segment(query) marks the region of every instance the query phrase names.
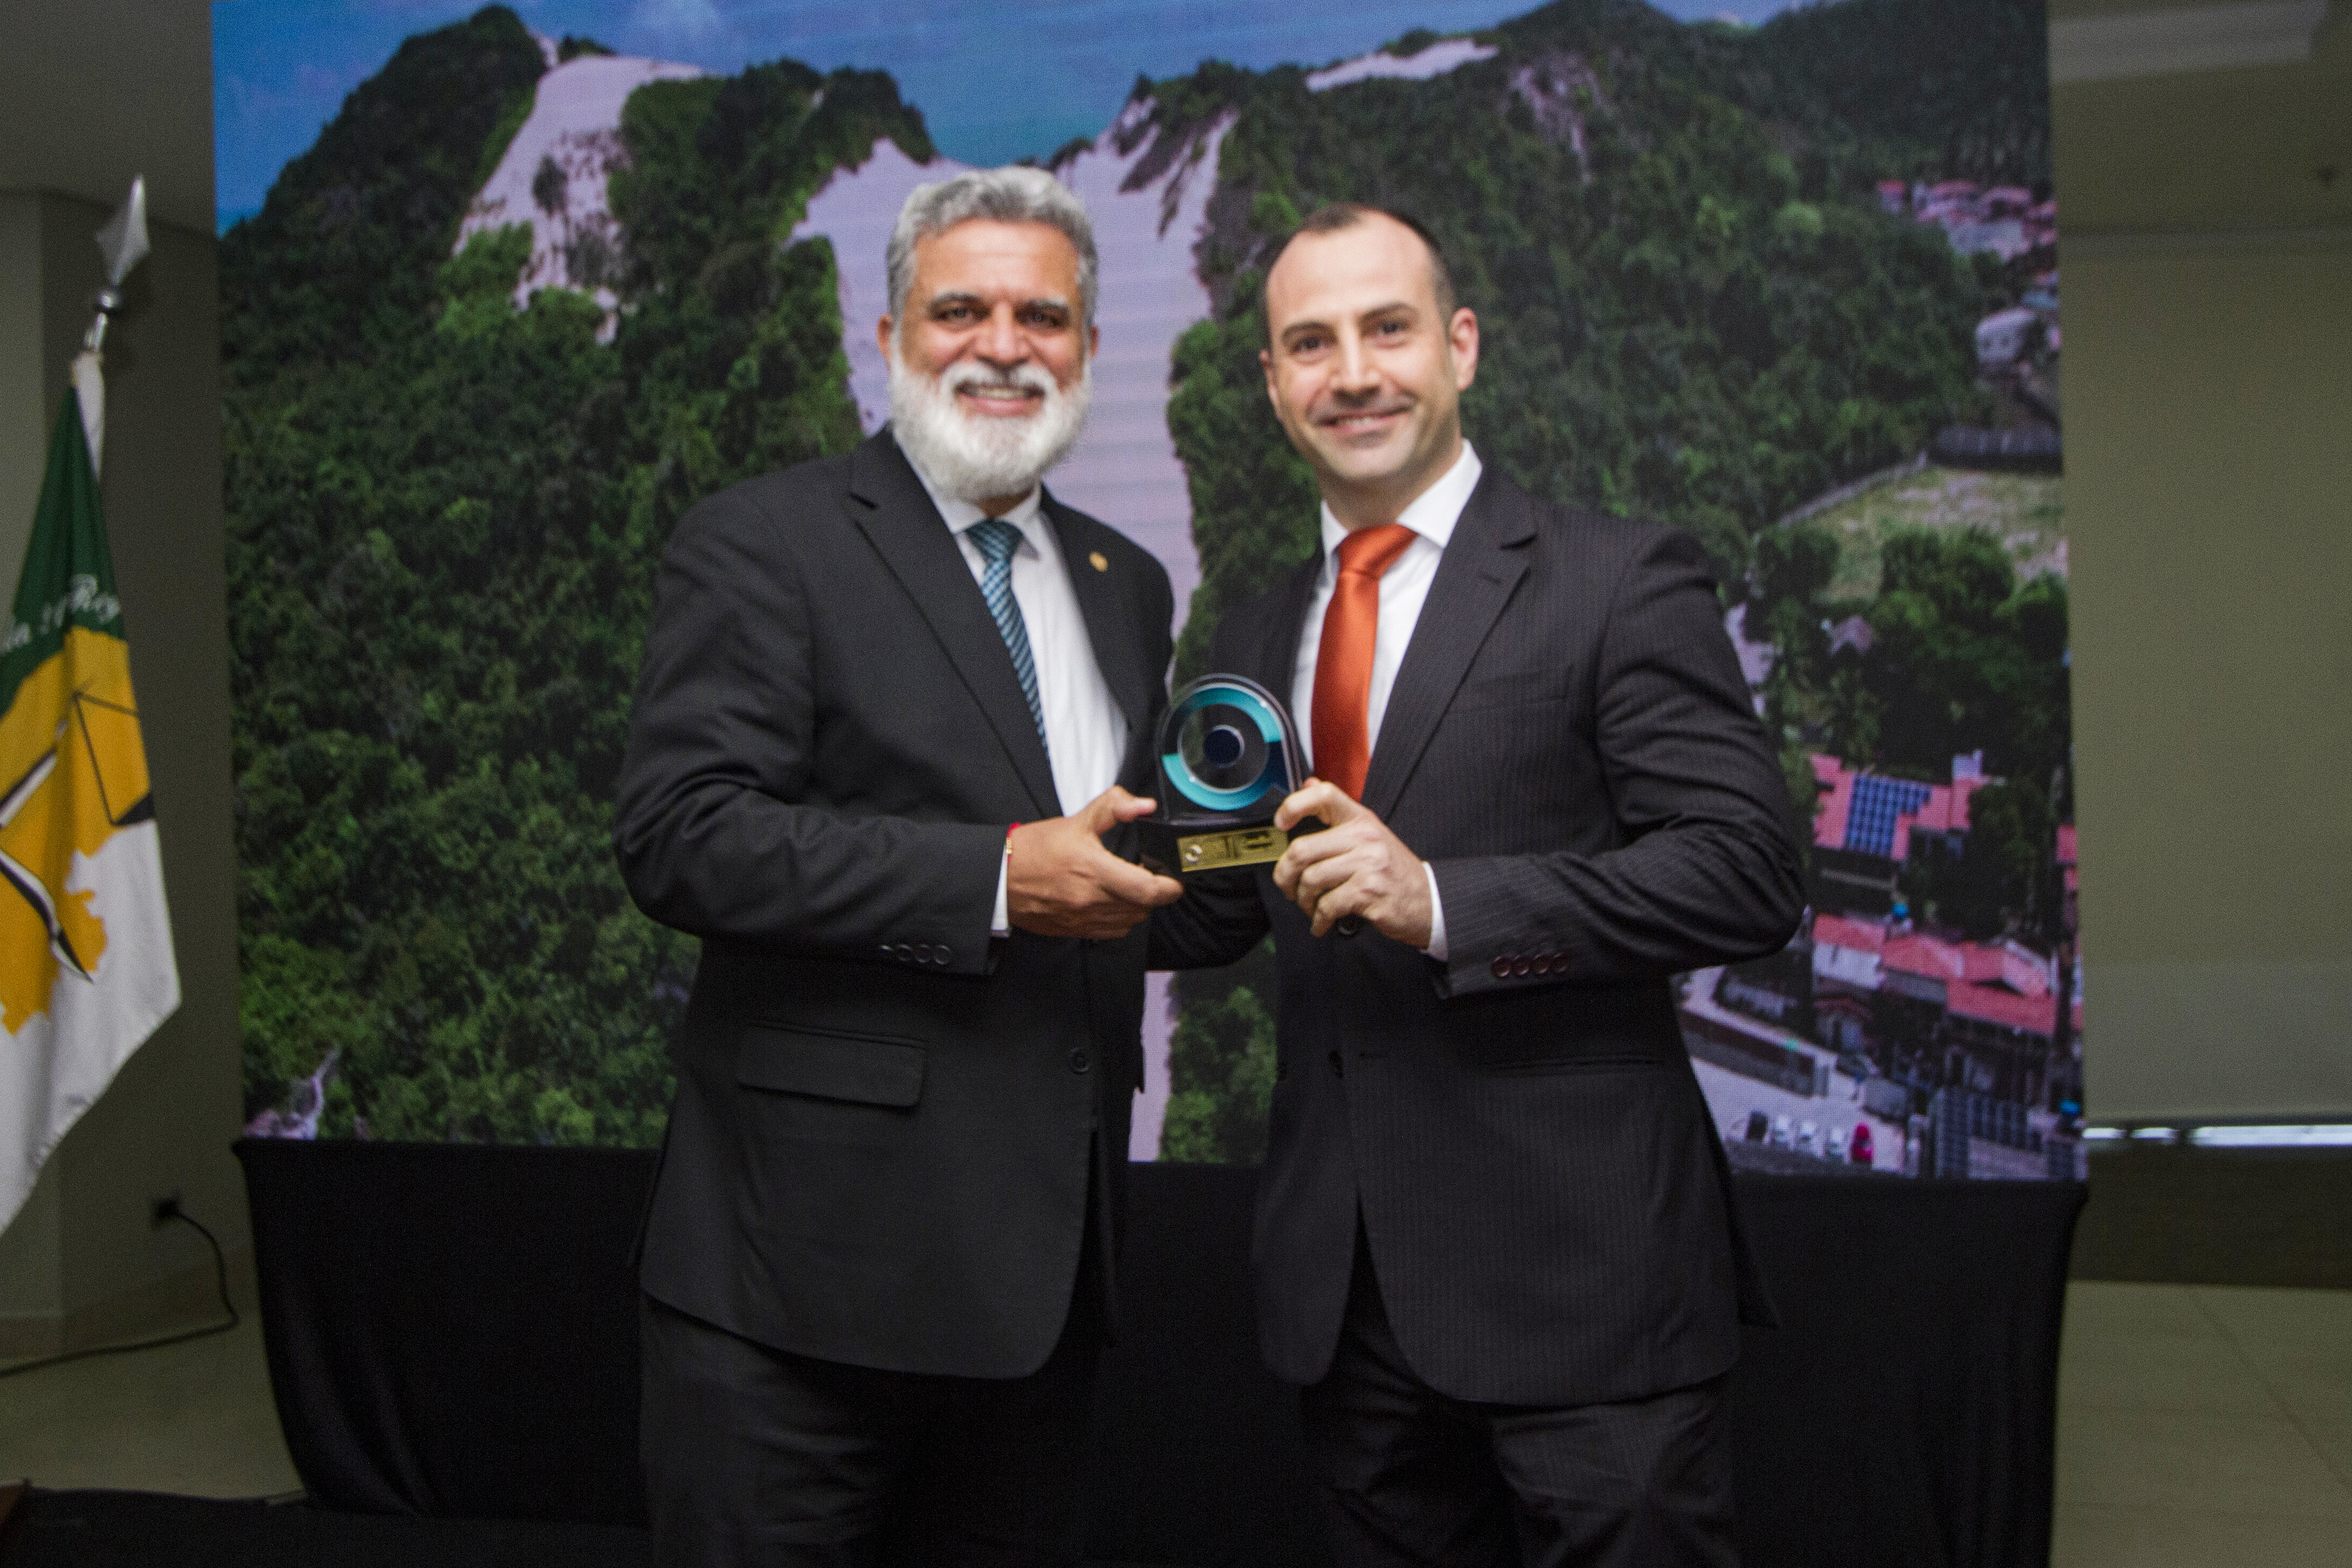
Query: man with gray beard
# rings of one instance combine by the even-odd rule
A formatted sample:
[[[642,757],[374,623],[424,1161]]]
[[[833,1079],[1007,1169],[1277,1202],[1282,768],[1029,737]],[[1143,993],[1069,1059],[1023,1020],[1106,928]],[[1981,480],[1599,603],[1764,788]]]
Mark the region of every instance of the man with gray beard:
[[[1084,425],[1095,351],[1096,247],[1081,204],[1043,171],[1007,167],[916,189],[887,247],[891,426],[849,452],[737,486],[689,511],[666,550],[619,787],[614,839],[630,892],[650,916],[703,937],[702,957],[678,1045],[678,1089],[640,1248],[644,1373],[641,1446],[661,1564],[1068,1563],[1076,1561],[1083,1436],[1095,1363],[1115,1323],[1113,1263],[1131,1096],[1139,1084],[1145,915],[1181,891],[1114,853],[1143,813],[1171,651],[1171,589],[1159,563],[1118,533],[1056,501],[1040,484]]]

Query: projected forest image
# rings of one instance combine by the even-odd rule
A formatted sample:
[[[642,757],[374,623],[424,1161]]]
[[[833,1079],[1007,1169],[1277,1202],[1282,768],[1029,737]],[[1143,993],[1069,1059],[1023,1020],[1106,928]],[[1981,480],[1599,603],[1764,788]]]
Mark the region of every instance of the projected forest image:
[[[1534,491],[1685,526],[1714,559],[1731,629],[1798,805],[1813,815],[1813,917],[1786,953],[1681,981],[1685,1034],[1734,1158],[1758,1167],[2021,1176],[2072,1173],[2080,1113],[2055,261],[2043,10],[2011,0],[1842,0],[1747,24],[1684,21],[1629,0],[1569,0],[1469,31],[1406,33],[1370,51],[1140,78],[1097,134],[1032,152],[1087,197],[1103,234],[1106,341],[1095,432],[1050,487],[1160,553],[1179,586],[1178,680],[1197,674],[1217,617],[1313,552],[1316,494],[1265,404],[1255,290],[1273,247],[1318,204],[1360,198],[1411,209],[1441,237],[1486,345],[1465,424],[1484,458]],[[495,5],[402,41],[222,239],[247,1108],[257,1131],[289,1135],[648,1145],[659,1139],[696,943],[636,914],[612,864],[609,806],[656,566],[667,532],[696,500],[740,479],[851,447],[879,422],[880,237],[908,185],[957,169],[896,76],[773,55],[725,72],[623,54]],[[1177,980],[1157,1040],[1147,1155],[1253,1161],[1274,1076],[1268,961]]]

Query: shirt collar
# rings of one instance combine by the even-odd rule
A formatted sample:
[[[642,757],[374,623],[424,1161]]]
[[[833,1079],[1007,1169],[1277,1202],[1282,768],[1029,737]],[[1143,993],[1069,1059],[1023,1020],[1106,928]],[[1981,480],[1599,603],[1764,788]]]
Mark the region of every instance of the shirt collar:
[[[977,504],[948,495],[932,482],[932,479],[909,457],[909,464],[943,520],[954,534],[961,535],[986,516]],[[1003,516],[1003,520],[1014,525],[1034,548],[1042,552],[1041,531],[1045,521],[1040,517],[1043,484],[1033,486],[1029,492]]]
[[[1396,521],[1442,550],[1446,547],[1464,510],[1483,473],[1483,464],[1466,439],[1455,463],[1403,510]],[[1335,560],[1338,547],[1349,531],[1337,519],[1327,502],[1320,509],[1321,539],[1326,563]]]

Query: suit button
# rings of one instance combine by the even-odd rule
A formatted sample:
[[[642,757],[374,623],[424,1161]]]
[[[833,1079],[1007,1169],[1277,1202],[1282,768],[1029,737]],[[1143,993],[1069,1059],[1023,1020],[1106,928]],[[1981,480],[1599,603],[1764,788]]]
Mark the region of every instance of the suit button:
[[[1342,1053],[1336,1048],[1329,1051],[1328,1055],[1328,1062],[1330,1069],[1335,1077],[1344,1077],[1344,1066]]]
[[[1085,1074],[1090,1070],[1091,1061],[1089,1055],[1083,1047],[1071,1050],[1068,1058],[1070,1070],[1076,1074]]]
[[[901,963],[912,962],[913,953],[909,944],[900,942],[894,946],[894,955]]]
[[[1497,980],[1508,978],[1510,974],[1512,960],[1510,955],[1500,955],[1491,962],[1490,972]]]
[[[1532,961],[1532,973],[1538,976],[1549,974],[1551,968],[1551,954],[1537,954]]]
[[[933,950],[933,962],[943,967],[951,962],[952,956],[950,948],[945,944],[937,944]]]
[[[916,962],[928,965],[931,961],[931,949],[929,943],[915,943],[913,950]]]
[[[1525,977],[1532,972],[1532,961],[1524,954],[1514,958],[1512,971],[1515,977]]]
[[[1343,937],[1354,937],[1361,931],[1365,922],[1360,915],[1351,914],[1340,918],[1335,923],[1334,929]]]

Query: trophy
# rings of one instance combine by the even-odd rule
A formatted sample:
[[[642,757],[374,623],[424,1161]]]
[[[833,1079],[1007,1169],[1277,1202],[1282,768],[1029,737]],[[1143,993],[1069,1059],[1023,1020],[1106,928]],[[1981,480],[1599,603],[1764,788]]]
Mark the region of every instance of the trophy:
[[[1276,808],[1307,776],[1291,721],[1279,699],[1254,681],[1234,675],[1210,675],[1191,682],[1175,695],[1160,733],[1159,812],[1139,821],[1141,865],[1162,875],[1178,876],[1276,861],[1286,851],[1292,836],[1272,826]],[[1292,832],[1308,832],[1322,825],[1309,821]]]

